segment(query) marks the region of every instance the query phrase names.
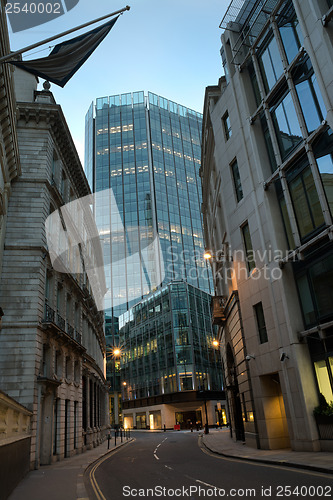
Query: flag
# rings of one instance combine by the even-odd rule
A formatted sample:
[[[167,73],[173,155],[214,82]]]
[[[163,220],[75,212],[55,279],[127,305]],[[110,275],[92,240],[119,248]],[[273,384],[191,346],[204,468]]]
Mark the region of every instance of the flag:
[[[112,27],[113,27],[119,16],[118,16],[103,25],[90,31],[87,33],[56,45],[48,57],[25,61],[8,61],[24,70],[51,82],[63,87],[83,64],[108,34]]]

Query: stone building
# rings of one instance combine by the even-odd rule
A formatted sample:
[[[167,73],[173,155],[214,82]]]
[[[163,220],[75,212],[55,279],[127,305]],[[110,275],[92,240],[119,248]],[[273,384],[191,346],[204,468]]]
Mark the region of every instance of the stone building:
[[[245,440],[247,444],[265,449],[291,447],[296,450],[332,450],[333,431],[312,413],[320,401],[324,404],[323,395],[328,403],[333,400],[333,284],[332,207],[333,152],[332,13],[332,0],[273,0],[269,1],[247,0],[243,2],[232,1],[221,23],[223,29],[221,54],[225,73],[216,86],[207,87],[204,106],[203,145],[201,174],[203,183],[203,208],[206,243],[215,277],[214,320],[218,325],[223,351],[226,385],[234,437]]]
[[[37,78],[15,69],[15,88],[18,113],[17,130],[22,172],[12,183],[11,196],[8,209],[1,281],[0,300],[4,313],[0,338],[1,364],[0,388],[32,412],[30,466],[35,468],[83,451],[100,443],[105,437],[108,413],[107,387],[105,376],[105,342],[103,313],[98,310],[93,297],[87,267],[94,269],[94,263],[83,262],[82,247],[71,245],[64,218],[64,205],[91,193],[62,111],[49,90],[37,91]],[[63,222],[63,234],[58,230],[59,238],[68,238],[61,259],[64,266],[52,266],[45,225],[46,217],[56,212]],[[84,220],[86,247],[90,245],[93,217]],[[106,293],[102,274],[97,278],[102,293]],[[96,258],[89,249],[92,261]]]
[[[4,387],[0,384],[0,500],[5,499],[29,469],[30,443],[31,439],[30,430],[30,422],[31,412],[8,395],[3,391]],[[16,107],[11,67],[0,63],[0,202],[0,277],[1,275],[4,245],[7,223],[8,206],[11,193],[11,184],[20,174],[20,163],[16,130]],[[0,21],[0,57],[9,53],[9,41],[6,20],[3,10],[5,1],[1,0]],[[1,325],[5,307],[0,300],[0,336],[1,334]],[[2,362],[7,355],[0,351],[0,369],[2,369]]]

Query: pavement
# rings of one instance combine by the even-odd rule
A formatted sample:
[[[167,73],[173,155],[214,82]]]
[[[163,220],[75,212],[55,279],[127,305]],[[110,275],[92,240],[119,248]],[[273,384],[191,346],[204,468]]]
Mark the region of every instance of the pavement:
[[[124,440],[122,445],[117,438],[118,443],[116,447],[112,438],[109,451],[107,441],[93,449],[55,463],[30,472],[26,476],[13,491],[8,500],[89,500],[84,483],[84,471],[94,462],[118,448],[132,441],[132,437],[128,441]],[[279,450],[262,450],[254,449],[233,440],[228,429],[210,429],[210,433],[206,435],[201,432],[194,431],[199,437],[201,444],[211,453],[226,457],[287,467],[297,468],[333,474],[333,452],[298,452],[287,449]],[[152,431],[134,431],[138,432],[154,432]],[[179,431],[166,431],[170,433]]]
[[[95,462],[102,457],[133,440],[132,437],[127,440],[123,439],[123,444],[120,440],[120,436],[117,439],[117,446],[114,445],[114,438],[110,440],[110,446],[109,451],[107,441],[92,449],[74,456],[46,466],[42,466],[37,470],[30,471],[9,496],[8,500],[89,500],[84,481],[84,473],[88,466]]]
[[[211,452],[226,457],[275,465],[310,470],[331,474],[333,474],[333,452],[300,452],[289,449],[271,450],[261,450],[252,448],[239,441],[235,442],[230,436],[230,429],[211,429],[207,435],[201,433],[201,443]]]

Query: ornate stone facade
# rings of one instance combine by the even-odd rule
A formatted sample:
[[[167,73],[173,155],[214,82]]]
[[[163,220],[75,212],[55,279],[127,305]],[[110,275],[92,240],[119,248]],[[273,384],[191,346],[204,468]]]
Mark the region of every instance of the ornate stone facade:
[[[15,84],[18,112],[17,130],[22,169],[21,175],[13,185],[8,211],[1,283],[0,299],[4,312],[0,342],[2,356],[0,384],[4,391],[32,411],[30,467],[35,468],[83,451],[100,443],[105,437],[108,413],[107,389],[105,375],[105,342],[103,313],[98,311],[93,298],[87,273],[74,273],[58,272],[52,267],[46,238],[45,221],[48,216],[66,203],[90,194],[89,187],[60,106],[55,103],[52,93],[48,91],[36,91],[36,77],[15,69]],[[66,258],[79,261],[81,256],[67,251]],[[88,242],[92,218],[86,224]],[[103,276],[99,276],[98,281],[103,290]]]

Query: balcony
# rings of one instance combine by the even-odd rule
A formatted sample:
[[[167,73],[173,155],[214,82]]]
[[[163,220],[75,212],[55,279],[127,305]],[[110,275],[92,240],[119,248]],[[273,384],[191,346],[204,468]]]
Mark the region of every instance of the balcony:
[[[57,312],[50,307],[46,302],[45,305],[45,313],[43,323],[51,324],[56,326],[58,330],[67,335],[72,339],[81,344],[82,342],[82,336],[80,332],[75,328],[67,321]]]
[[[212,296],[211,306],[212,320],[212,324],[215,325],[222,326],[226,319],[225,312],[225,308],[227,301],[227,297],[225,296],[214,296],[213,298]]]

